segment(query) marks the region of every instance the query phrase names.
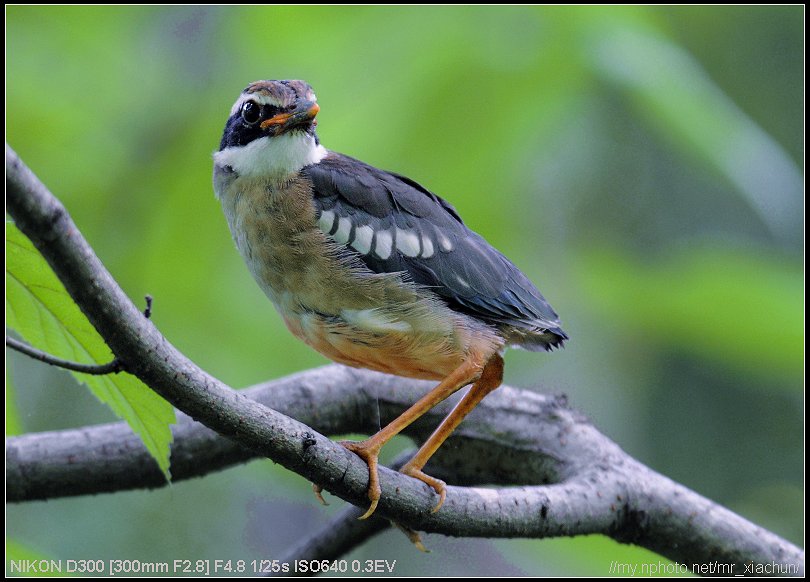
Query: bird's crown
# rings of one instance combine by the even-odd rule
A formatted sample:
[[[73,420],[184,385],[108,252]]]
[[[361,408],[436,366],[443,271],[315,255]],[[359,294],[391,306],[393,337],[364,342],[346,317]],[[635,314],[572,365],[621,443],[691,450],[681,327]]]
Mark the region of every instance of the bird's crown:
[[[299,102],[306,102],[315,103],[317,99],[311,86],[303,80],[260,80],[249,84],[242,92],[231,110],[231,116],[238,112],[244,103],[251,100],[262,106],[269,106],[284,110],[296,107]]]

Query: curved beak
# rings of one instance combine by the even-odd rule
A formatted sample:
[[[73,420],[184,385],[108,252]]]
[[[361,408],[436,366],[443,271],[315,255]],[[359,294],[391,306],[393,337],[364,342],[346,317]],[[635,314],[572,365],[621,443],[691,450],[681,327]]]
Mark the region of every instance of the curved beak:
[[[273,131],[275,135],[279,135],[299,126],[311,123],[321,108],[314,102],[304,102],[297,108],[291,112],[280,113],[262,122],[259,126],[265,130]]]

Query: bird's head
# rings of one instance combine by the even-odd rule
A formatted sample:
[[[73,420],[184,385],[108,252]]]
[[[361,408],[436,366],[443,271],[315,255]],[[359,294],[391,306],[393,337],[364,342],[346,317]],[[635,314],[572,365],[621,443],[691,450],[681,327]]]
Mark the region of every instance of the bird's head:
[[[259,177],[265,175],[270,178],[285,178],[309,164],[316,163],[326,154],[326,150],[320,145],[315,129],[317,123],[315,118],[320,109],[313,91],[308,83],[298,80],[272,80],[252,82],[240,95],[234,104],[224,130],[219,149],[214,156],[217,165],[235,172],[240,175]]]

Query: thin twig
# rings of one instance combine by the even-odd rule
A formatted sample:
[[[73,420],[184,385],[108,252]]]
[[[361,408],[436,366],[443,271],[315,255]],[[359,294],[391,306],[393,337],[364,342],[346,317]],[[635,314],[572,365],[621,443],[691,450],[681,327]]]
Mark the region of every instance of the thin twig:
[[[146,319],[150,319],[152,312],[153,298],[149,293],[144,297],[146,305],[144,309],[143,314]]]
[[[68,370],[91,375],[105,375],[113,373],[116,374],[125,370],[125,366],[119,358],[115,358],[111,361],[105,364],[84,364],[63,359],[52,355],[46,352],[33,347],[10,336],[6,336],[6,345],[12,349],[32,358],[52,366],[59,367]],[[150,319],[152,311],[153,299],[148,293],[145,297],[146,306],[143,312],[145,318]]]
[[[9,336],[6,336],[6,345],[12,349],[44,363],[54,366],[73,371],[93,375],[104,375],[121,372],[124,368],[120,360],[117,358],[106,364],[84,364],[66,360],[56,357]]]

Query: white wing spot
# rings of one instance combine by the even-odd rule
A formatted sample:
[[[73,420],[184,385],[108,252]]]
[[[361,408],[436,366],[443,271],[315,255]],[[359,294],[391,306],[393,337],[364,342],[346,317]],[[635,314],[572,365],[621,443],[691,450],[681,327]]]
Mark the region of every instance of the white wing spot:
[[[410,257],[414,257],[418,256],[420,251],[419,236],[412,231],[407,231],[396,227],[396,246],[399,251],[406,256]]]
[[[340,217],[337,231],[332,235],[333,239],[340,244],[346,244],[349,240],[352,225],[350,220],[344,217]]]
[[[421,256],[424,258],[430,258],[434,254],[434,250],[433,243],[427,235],[423,235],[421,241],[422,239],[422,251]]]
[[[388,259],[392,251],[392,234],[387,230],[377,231],[376,242],[374,252],[380,259],[384,260]]]
[[[441,249],[446,252],[449,252],[453,250],[453,246],[450,240],[442,233],[438,233],[438,242]]]
[[[326,210],[322,212],[320,217],[318,221],[318,225],[321,231],[327,234],[331,231],[334,222],[335,214],[332,210]]]
[[[371,248],[371,244],[373,235],[373,229],[367,225],[359,226],[355,229],[355,237],[351,245],[355,250],[364,255],[368,254]]]
[[[471,288],[470,287],[469,283],[460,277],[456,275],[456,279],[458,283],[467,288]]]

